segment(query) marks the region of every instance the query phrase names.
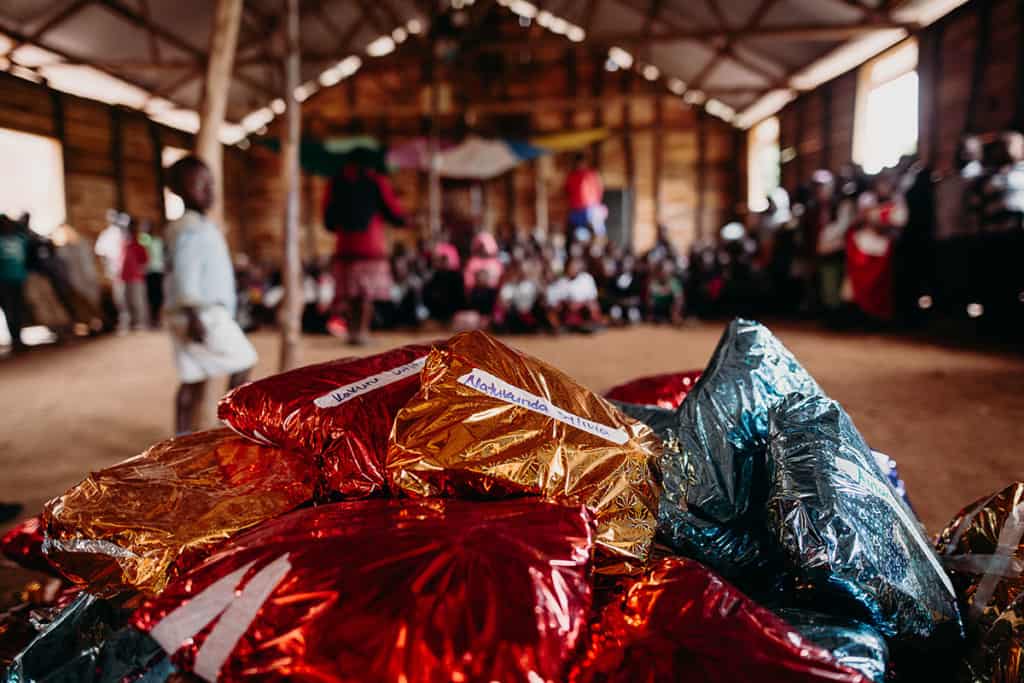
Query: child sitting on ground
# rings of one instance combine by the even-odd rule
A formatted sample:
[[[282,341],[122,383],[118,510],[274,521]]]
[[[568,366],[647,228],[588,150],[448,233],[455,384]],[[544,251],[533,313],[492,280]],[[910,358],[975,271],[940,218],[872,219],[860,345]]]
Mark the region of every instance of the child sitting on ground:
[[[554,312],[559,324],[571,330],[591,333],[603,325],[603,318],[600,310],[597,287],[594,278],[584,269],[581,257],[572,257],[567,264],[565,274],[550,285],[547,294],[548,305]]]

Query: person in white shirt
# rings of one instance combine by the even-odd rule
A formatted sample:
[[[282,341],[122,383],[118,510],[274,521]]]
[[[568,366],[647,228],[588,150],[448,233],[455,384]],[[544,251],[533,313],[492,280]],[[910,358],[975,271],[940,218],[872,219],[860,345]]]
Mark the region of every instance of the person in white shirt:
[[[195,156],[187,156],[169,168],[169,188],[183,200],[186,210],[183,216],[169,225],[166,234],[165,291],[165,308],[180,384],[176,401],[176,434],[186,434],[195,428],[198,409],[202,404],[207,379],[228,374],[231,389],[245,382],[257,361],[256,351],[234,319],[237,301],[234,271],[227,244],[220,230],[206,215],[214,200],[214,180],[207,165]]]
[[[568,263],[564,275],[549,285],[546,295],[548,305],[556,314],[560,324],[575,330],[589,332],[604,324],[598,301],[598,292],[595,280],[585,269],[581,258],[573,256]]]

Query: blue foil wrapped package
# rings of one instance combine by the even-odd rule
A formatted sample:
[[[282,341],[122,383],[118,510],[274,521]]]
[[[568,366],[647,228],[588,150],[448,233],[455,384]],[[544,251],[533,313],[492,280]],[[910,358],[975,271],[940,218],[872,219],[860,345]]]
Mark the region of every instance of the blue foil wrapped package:
[[[173,672],[173,668],[160,646],[146,634],[124,626],[132,612],[120,604],[120,598],[109,601],[83,591],[57,615],[22,652],[16,656],[0,680],[6,683],[117,683],[128,680],[138,683],[164,683]]]
[[[889,639],[897,665],[906,660],[915,669],[941,661],[941,655],[955,652],[964,635],[954,589],[920,524],[880,470],[869,447],[839,404],[824,397],[791,395],[771,413],[768,471],[769,485],[767,508],[769,525],[782,552],[788,575],[795,581],[799,598],[819,611],[865,621]]]
[[[767,328],[755,322],[738,319],[729,324],[707,368],[679,408],[672,427],[664,425],[664,413],[648,412],[648,419],[657,418],[657,423],[651,425],[667,444],[660,464],[665,485],[659,508],[659,533],[678,551],[703,562],[748,590],[761,588],[756,584],[771,580],[778,572],[774,543],[763,522],[767,479],[765,470],[770,411],[789,394],[818,395],[822,393],[816,382]]]
[[[852,619],[828,615],[813,611],[793,608],[784,608],[773,610],[808,640],[831,652],[839,664],[859,671],[875,683],[884,683],[889,663],[889,652],[885,639],[877,630],[866,624]]]

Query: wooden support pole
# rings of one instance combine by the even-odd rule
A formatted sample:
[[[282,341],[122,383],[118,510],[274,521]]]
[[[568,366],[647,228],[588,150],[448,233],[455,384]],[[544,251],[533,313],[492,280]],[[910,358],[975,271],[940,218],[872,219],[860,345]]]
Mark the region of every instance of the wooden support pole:
[[[604,125],[604,106],[601,100],[604,88],[604,77],[605,71],[604,64],[598,52],[592,52],[591,57],[592,71],[592,96],[595,103],[593,109],[593,127],[597,128]],[[598,141],[591,144],[592,165],[600,170],[601,160],[602,142]]]
[[[430,133],[428,147],[428,225],[429,235],[436,239],[440,235],[442,228],[441,196],[442,192],[440,170],[441,163],[440,148],[440,118],[439,114],[440,104],[440,85],[437,76],[437,66],[435,62],[431,67],[430,90]]]
[[[658,226],[663,222],[664,216],[662,204],[662,180],[664,161],[664,147],[665,143],[663,130],[664,122],[664,99],[661,95],[659,88],[659,93],[655,100],[654,111],[654,131],[652,143],[653,147],[652,153],[653,161],[653,196],[655,222]]]
[[[515,236],[522,228],[516,218],[515,183],[515,168],[505,173],[505,212],[508,217],[510,227],[509,231]]]
[[[1017,24],[1017,54],[1016,94],[1015,113],[1013,127],[1019,131],[1024,130],[1024,0],[1018,0],[1016,4]]]
[[[165,185],[165,178],[163,162],[163,145],[161,132],[159,124],[147,118],[147,126],[152,149],[152,159],[156,190],[157,204],[159,213],[159,217],[156,223],[158,227],[163,224],[166,219],[166,210],[164,189]]]
[[[286,201],[284,221],[284,249],[282,273],[284,286],[284,296],[280,318],[281,340],[279,368],[282,372],[298,366],[303,299],[302,270],[300,254],[299,217],[300,183],[299,149],[301,133],[301,118],[300,105],[295,94],[300,82],[299,25],[299,0],[285,0],[286,54],[284,68],[285,99],[286,104],[285,121],[286,125],[282,148],[282,178],[286,193]]]
[[[543,235],[547,235],[549,230],[549,214],[547,181],[552,158],[548,155],[540,155],[534,161],[535,203],[535,230]]]
[[[696,177],[697,184],[696,191],[697,206],[696,210],[697,214],[695,223],[696,233],[700,240],[706,237],[705,213],[705,197],[707,181],[706,175],[707,119],[706,112],[702,108],[697,110],[696,132],[697,142]]]
[[[796,133],[794,141],[794,150],[796,155],[794,159],[797,179],[798,184],[804,183],[809,177],[810,172],[805,166],[805,160],[802,151],[802,136],[805,130],[806,112],[806,104],[808,97],[805,95],[798,98],[794,104],[796,115]]]
[[[208,164],[213,174],[215,185],[215,202],[210,214],[212,220],[224,230],[223,211],[224,190],[222,149],[219,135],[225,116],[242,9],[242,0],[217,0],[210,37],[209,57],[200,110],[200,126],[196,138],[195,153]]]
[[[940,117],[941,88],[943,79],[944,59],[944,52],[943,47],[946,22],[941,20],[932,32],[932,38],[934,42],[931,70],[931,79],[933,84],[932,105],[929,115],[929,137],[931,149],[930,157],[932,164],[936,167],[941,157],[940,148],[941,142]]]
[[[577,57],[575,48],[571,47],[566,50],[564,59],[566,72],[567,84],[567,93],[571,98],[575,98],[578,93],[578,72]],[[575,107],[567,107],[563,113],[563,127],[567,130],[574,129],[574,117]]]
[[[978,122],[978,111],[981,104],[981,97],[984,92],[984,83],[991,57],[992,9],[993,3],[989,0],[984,0],[976,4],[978,28],[975,38],[975,49],[973,58],[969,97],[967,101],[967,109],[964,126],[963,134],[980,132]]]
[[[123,131],[122,120],[123,112],[117,105],[109,108],[110,116],[110,156],[112,164],[115,188],[115,206],[118,211],[125,211],[125,183],[124,170]]]
[[[53,89],[48,89],[51,100],[52,122],[53,134],[59,143],[62,151],[62,173],[64,181],[64,187],[68,188],[68,181],[67,140],[63,97],[61,92]],[[70,203],[68,197],[68,193],[65,188],[64,197],[65,220],[70,220]]]
[[[630,243],[634,241],[636,193],[636,167],[633,142],[631,107],[628,95],[632,89],[633,75],[631,71],[624,71],[622,75],[621,86],[623,94],[628,96],[623,99],[622,109],[623,139],[623,148],[626,182],[628,193],[627,209],[625,213],[625,232],[629,237]]]
[[[829,81],[822,86],[821,95],[821,136],[822,140],[821,155],[821,167],[827,169],[832,169],[831,149],[832,133],[833,128],[832,123],[833,87],[835,81]]]

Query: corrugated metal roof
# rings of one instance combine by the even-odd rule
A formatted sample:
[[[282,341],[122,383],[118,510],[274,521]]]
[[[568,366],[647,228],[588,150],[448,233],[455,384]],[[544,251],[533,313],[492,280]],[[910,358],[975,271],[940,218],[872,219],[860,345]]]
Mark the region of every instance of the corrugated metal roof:
[[[965,0],[904,0],[888,13],[877,0],[579,0],[545,1],[499,0],[511,10],[536,17],[541,7],[588,31],[585,40],[600,45],[620,44],[641,62],[655,64],[665,82],[678,78],[739,112],[772,91],[791,88],[794,76],[803,87],[812,87],[818,75],[830,73],[819,62],[837,53],[837,63],[847,65],[862,50],[874,49],[904,33],[892,29],[900,22],[931,22]],[[13,59],[65,83],[69,73],[93,74],[94,78],[79,79],[78,90],[110,88],[111,76],[126,82],[118,102],[138,99],[138,91],[144,92],[142,108],[167,100],[180,110],[197,110],[214,3],[209,0],[4,0],[0,6],[0,32],[14,39],[14,46],[28,42],[49,51],[32,53],[27,47],[13,52]],[[371,0],[365,3],[348,0],[302,0],[303,78],[309,81],[349,54],[363,54],[369,42],[414,19],[426,30],[426,19],[417,0]],[[280,89],[278,71],[270,50],[280,24],[281,0],[248,0],[240,33],[235,79],[229,97],[228,118],[237,122],[255,109],[267,106]],[[110,100],[109,95],[97,91],[88,96]],[[449,0],[453,5],[472,4],[471,0]],[[51,62],[69,62],[77,67],[56,66]]]

